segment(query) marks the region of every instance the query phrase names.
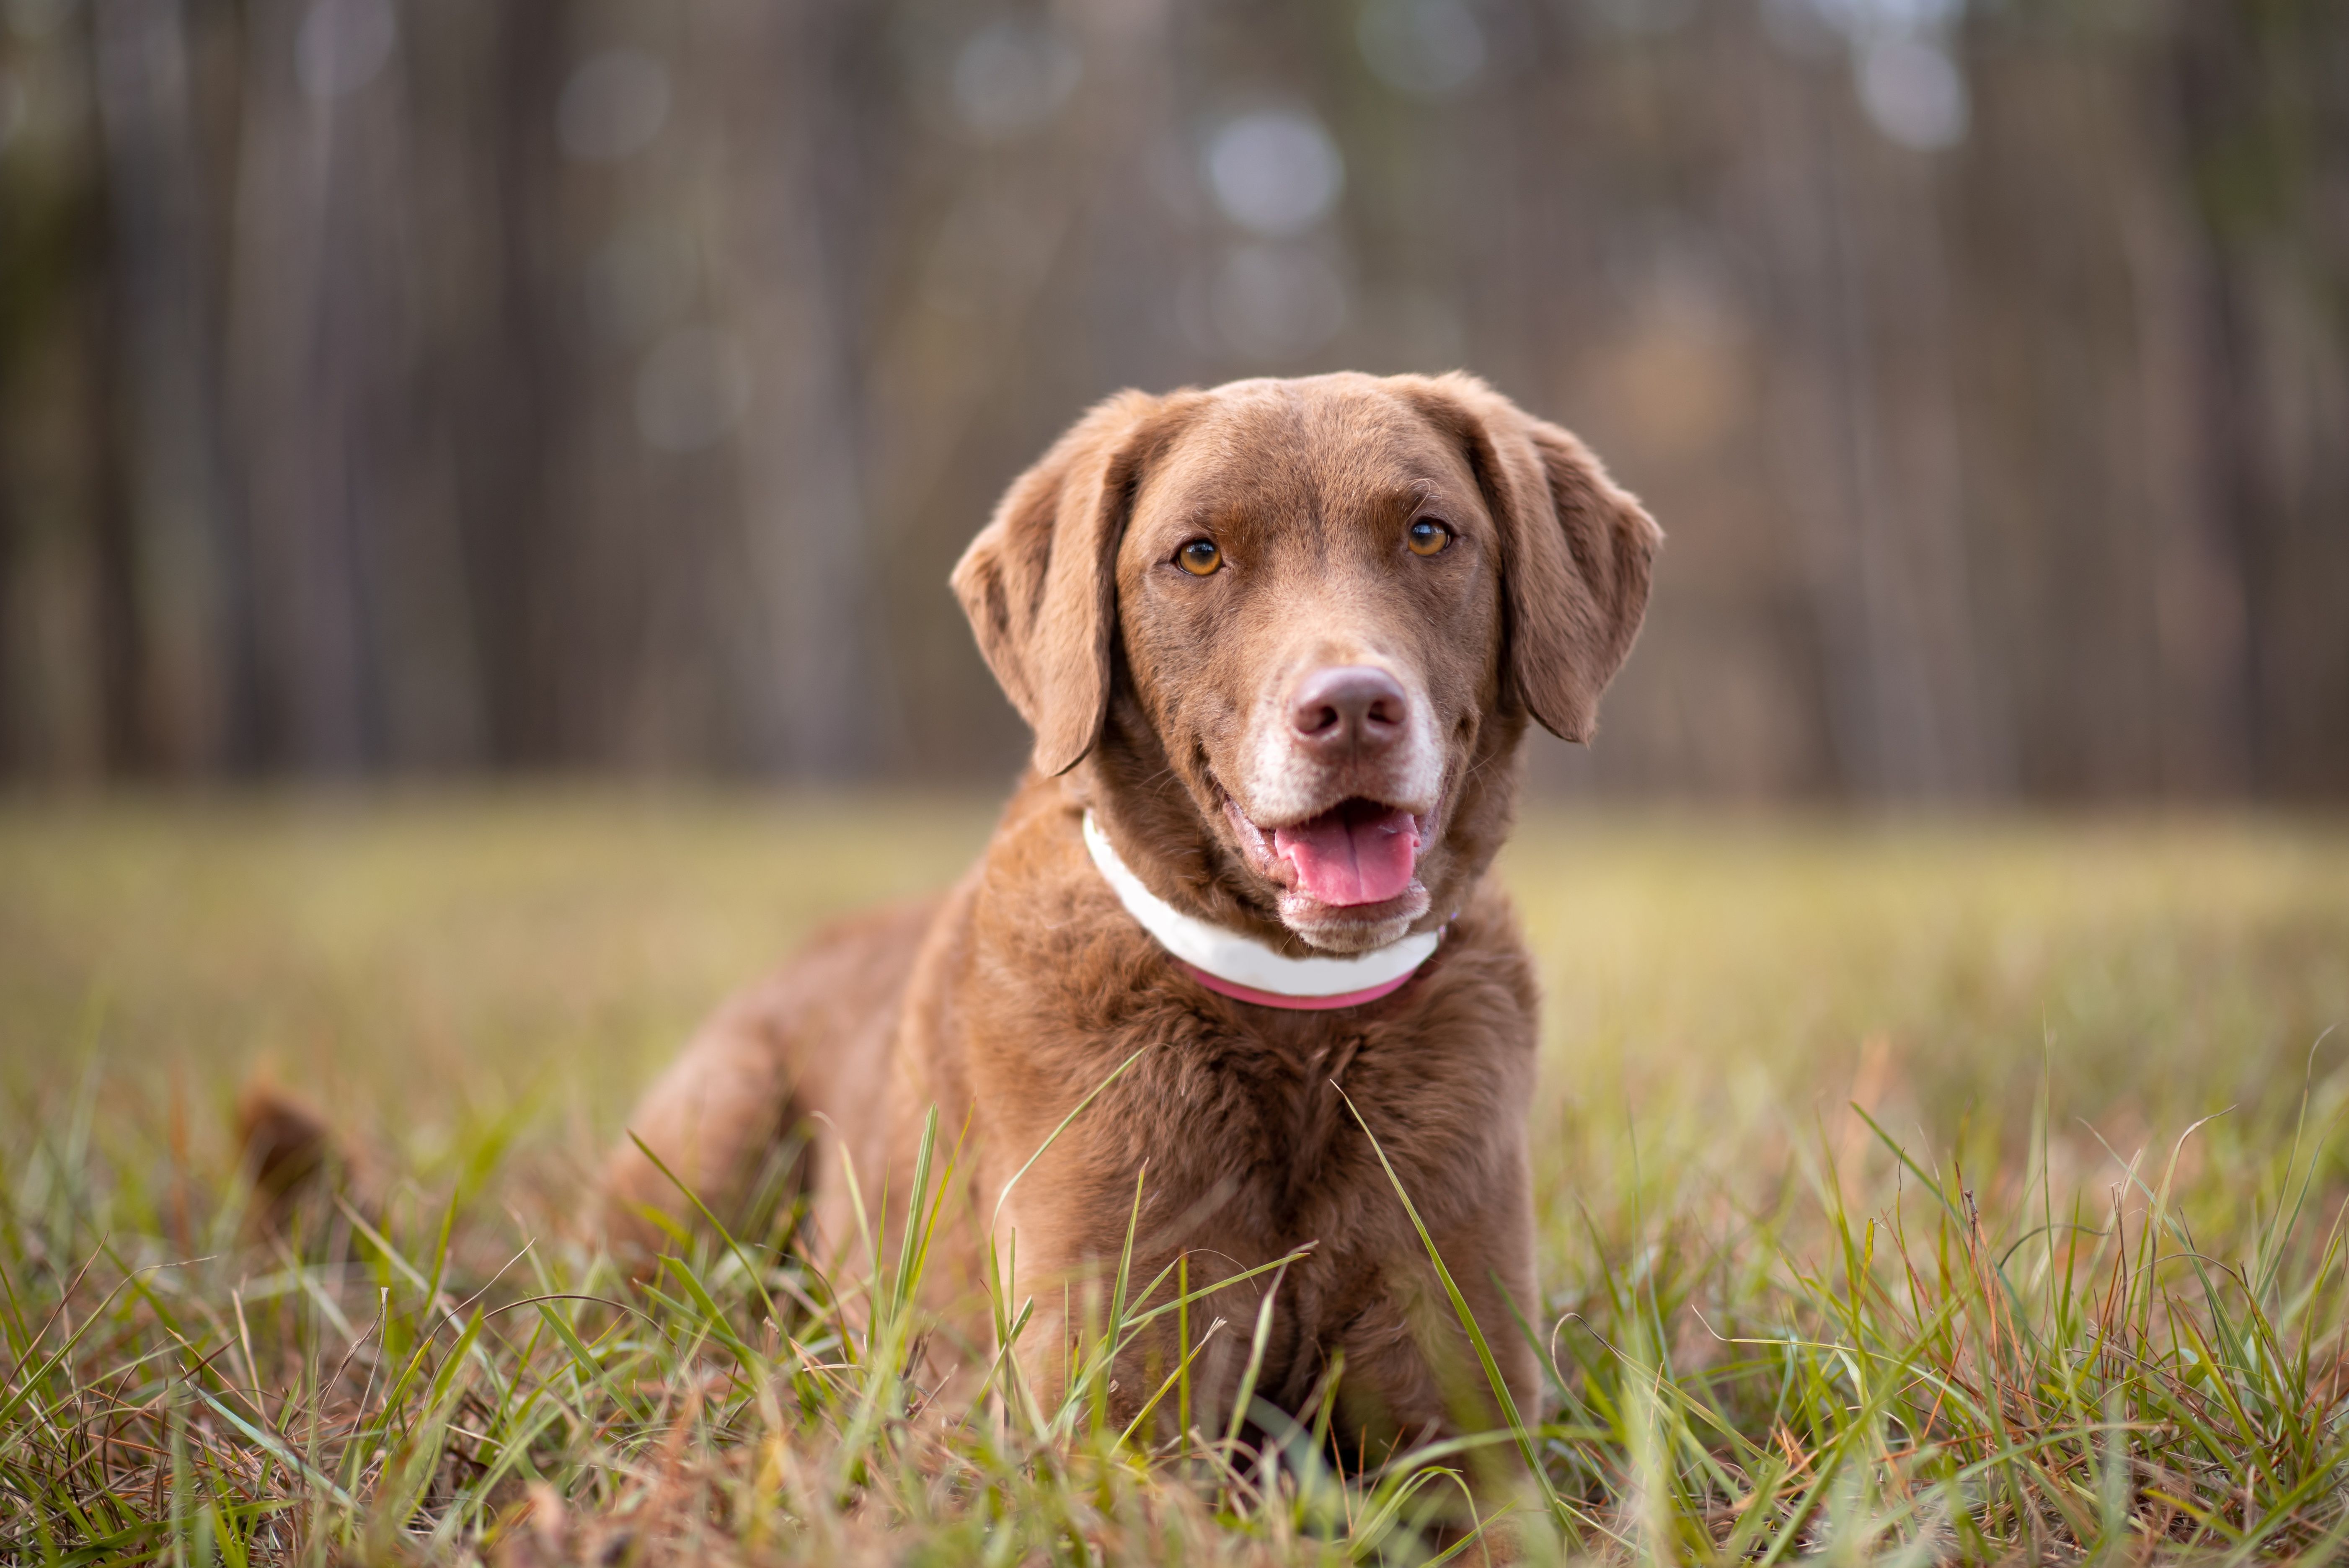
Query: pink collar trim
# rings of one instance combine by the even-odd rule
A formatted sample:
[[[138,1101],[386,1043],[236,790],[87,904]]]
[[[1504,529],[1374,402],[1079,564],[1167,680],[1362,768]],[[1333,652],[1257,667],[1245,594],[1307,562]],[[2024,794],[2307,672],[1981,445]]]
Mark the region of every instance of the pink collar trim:
[[[1329,1010],[1354,1006],[1381,999],[1403,986],[1416,974],[1416,967],[1394,978],[1361,990],[1325,996],[1288,995],[1257,990],[1222,978],[1195,965],[1177,960],[1195,980],[1209,990],[1230,998],[1259,1006],[1295,1010]]]
[[[1098,870],[1128,913],[1203,985],[1220,995],[1254,1005],[1298,1010],[1328,1010],[1358,1006],[1382,998],[1403,985],[1434,953],[1442,939],[1442,931],[1410,934],[1385,947],[1346,956],[1289,957],[1247,935],[1218,926],[1179,910],[1149,891],[1118,856],[1089,811],[1082,821],[1084,841]]]

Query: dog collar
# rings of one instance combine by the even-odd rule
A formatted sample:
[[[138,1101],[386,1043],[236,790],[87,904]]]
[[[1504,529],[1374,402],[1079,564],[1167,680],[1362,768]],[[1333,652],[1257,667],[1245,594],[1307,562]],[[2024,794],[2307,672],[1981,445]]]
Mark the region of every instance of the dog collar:
[[[1180,911],[1150,892],[1123,861],[1088,810],[1083,818],[1083,837],[1093,861],[1126,911],[1205,986],[1226,996],[1261,1006],[1299,1010],[1337,1009],[1375,1001],[1400,988],[1437,949],[1441,930],[1407,935],[1381,948],[1345,957],[1289,958],[1247,935],[1224,929]]]

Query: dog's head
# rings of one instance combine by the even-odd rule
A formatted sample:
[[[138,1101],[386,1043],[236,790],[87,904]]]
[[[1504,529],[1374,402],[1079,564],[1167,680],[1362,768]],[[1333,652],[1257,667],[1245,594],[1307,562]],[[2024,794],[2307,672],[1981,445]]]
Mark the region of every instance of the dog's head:
[[[1091,759],[1089,783],[1125,827],[1165,849],[1187,891],[1223,915],[1251,915],[1330,952],[1356,952],[1394,941],[1483,871],[1506,823],[1515,750],[1527,716],[1570,740],[1588,738],[1600,693],[1628,654],[1642,617],[1659,530],[1573,435],[1530,418],[1475,378],[1336,375],[1293,381],[1257,380],[1158,397],[1125,392],[1094,408],[1012,487],[953,575],[986,659],[1035,734],[1034,768],[1053,776]]]

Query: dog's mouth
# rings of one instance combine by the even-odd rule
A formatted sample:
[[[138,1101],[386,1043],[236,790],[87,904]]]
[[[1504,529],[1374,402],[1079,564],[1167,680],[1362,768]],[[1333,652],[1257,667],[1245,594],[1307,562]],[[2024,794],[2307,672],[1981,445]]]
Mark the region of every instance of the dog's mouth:
[[[1292,872],[1294,888],[1327,906],[1344,908],[1384,903],[1403,893],[1414,876],[1421,839],[1419,820],[1410,812],[1357,797],[1306,820],[1269,830],[1270,853]]]
[[[1423,913],[1429,897],[1417,878],[1418,862],[1432,827],[1433,812],[1419,813],[1367,798],[1352,797],[1303,820],[1268,826],[1254,821],[1230,795],[1225,794],[1226,814],[1253,870],[1280,889],[1278,900],[1284,923],[1319,945],[1348,947],[1399,921],[1405,925]]]

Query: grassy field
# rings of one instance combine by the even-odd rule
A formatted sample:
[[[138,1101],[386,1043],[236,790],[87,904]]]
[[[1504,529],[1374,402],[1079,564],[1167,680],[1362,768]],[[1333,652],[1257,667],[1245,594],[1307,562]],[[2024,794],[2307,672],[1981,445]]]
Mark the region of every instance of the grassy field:
[[[1308,1436],[1253,1449],[1220,1431],[1145,1452],[1105,1427],[1085,1377],[1066,1406],[968,1429],[925,1418],[905,1378],[909,1256],[827,1285],[788,1251],[788,1220],[630,1284],[567,1230],[581,1184],[634,1091],[706,1006],[831,913],[946,880],[985,838],[986,804],[546,793],[0,807],[0,1562],[1412,1562],[1444,1545],[1418,1523],[1460,1488],[1460,1452],[1350,1480],[1331,1475]],[[1885,824],[1537,815],[1504,861],[1547,975],[1547,1039],[1536,1129],[1547,1401],[1516,1435],[1540,1473],[1473,1494],[1496,1528],[1449,1546],[1473,1561],[1505,1536],[1526,1561],[2333,1559],[2349,1540],[2344,1209],[2348,1180],[2349,985],[2349,832],[2335,825],[2216,820]],[[378,1204],[325,1213],[292,1244],[250,1239],[230,1129],[236,1087],[261,1070],[316,1099],[378,1164]],[[1140,1281],[1104,1340],[1143,1310]]]

